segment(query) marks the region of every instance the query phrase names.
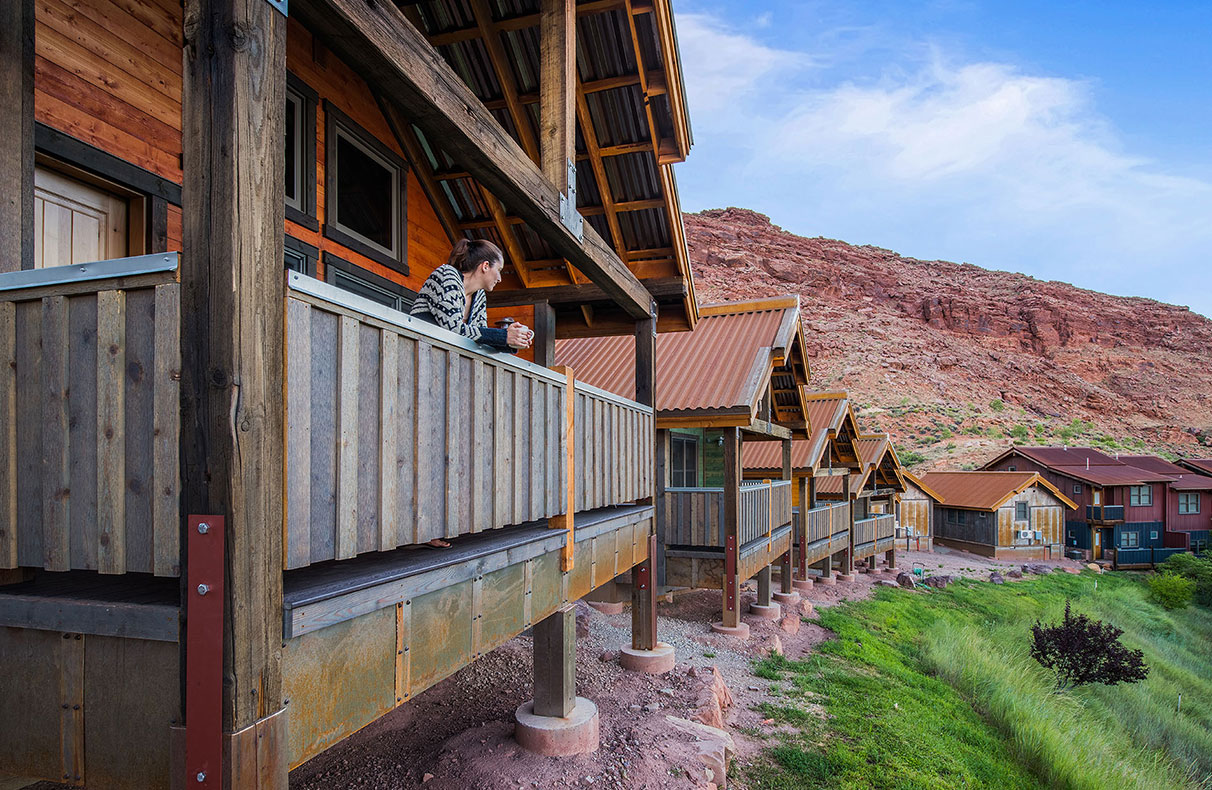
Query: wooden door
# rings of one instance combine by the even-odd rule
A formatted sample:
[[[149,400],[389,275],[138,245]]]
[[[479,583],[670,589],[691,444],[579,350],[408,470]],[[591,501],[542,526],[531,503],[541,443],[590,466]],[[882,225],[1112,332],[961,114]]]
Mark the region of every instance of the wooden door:
[[[1092,550],[1093,559],[1097,560],[1102,558],[1102,554],[1101,535],[1102,531],[1098,529],[1092,529],[1093,541],[1093,552]]]
[[[37,166],[35,172],[35,268],[62,266],[128,256],[128,202],[126,198],[45,167]]]

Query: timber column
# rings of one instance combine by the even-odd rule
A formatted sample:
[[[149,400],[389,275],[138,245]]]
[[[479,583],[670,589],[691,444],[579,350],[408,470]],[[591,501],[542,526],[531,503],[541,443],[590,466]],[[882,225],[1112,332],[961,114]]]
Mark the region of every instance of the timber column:
[[[620,664],[627,669],[653,674],[661,674],[671,671],[675,664],[674,646],[657,641],[656,589],[658,578],[656,564],[659,541],[655,531],[648,536],[645,560],[633,566],[631,587],[632,603],[632,641],[630,647],[623,647],[620,652]],[[643,405],[655,406],[655,392],[656,308],[654,303],[651,308],[652,317],[637,322],[635,331],[636,387],[635,400]],[[657,482],[664,473],[664,468],[657,469],[654,457],[654,504],[659,510],[663,502],[663,482]],[[658,440],[666,433],[654,431]],[[665,466],[662,452],[660,467]]]
[[[796,559],[796,571],[797,575],[793,585],[795,589],[801,592],[810,592],[814,585],[814,581],[807,573],[806,555],[809,513],[815,506],[815,477],[811,473],[800,479],[799,486],[800,515],[798,527],[799,533],[800,549]]]
[[[740,581],[738,577],[740,504],[739,489],[741,476],[740,465],[740,432],[738,427],[723,428],[724,471],[723,488],[724,511],[723,526],[725,565],[722,580],[722,621],[711,625],[713,631],[744,639],[749,636],[749,625],[740,620],[739,607],[739,591]]]
[[[223,632],[223,687],[198,692],[222,695],[225,765],[219,782],[196,783],[194,787],[287,788],[286,717],[282,695],[282,543],[284,456],[284,148],[286,18],[264,0],[184,0],[183,170],[184,252],[181,269],[182,381],[181,479],[184,514],[225,516],[225,584]]]
[[[849,533],[848,546],[844,553],[840,571],[837,575],[838,580],[844,582],[854,581],[855,525],[856,520],[855,515],[857,501],[851,498],[851,477],[848,472],[843,478],[842,483],[843,500],[848,504],[848,511]]]
[[[0,129],[6,150],[0,156],[0,184],[3,188],[0,203],[0,273],[34,268],[34,113],[35,5],[33,0],[7,0],[0,4],[0,103],[4,110],[0,115]]]
[[[793,514],[791,542],[790,548],[780,558],[780,591],[773,593],[773,597],[780,605],[791,605],[798,603],[800,596],[795,591],[793,585],[793,562],[796,551],[797,527]],[[792,460],[791,455],[792,445],[790,439],[784,439],[782,443],[782,481],[792,481]],[[799,552],[803,551],[804,544],[800,543]]]

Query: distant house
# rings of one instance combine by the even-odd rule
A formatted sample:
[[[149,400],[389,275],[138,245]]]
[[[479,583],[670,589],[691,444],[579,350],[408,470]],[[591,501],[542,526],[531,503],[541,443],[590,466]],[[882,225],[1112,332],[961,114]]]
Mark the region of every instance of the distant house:
[[[926,473],[920,480],[944,500],[934,506],[934,543],[999,559],[1028,560],[1059,559],[1063,551],[1062,539],[1066,510],[1075,509],[1077,505],[1037,472],[973,471],[942,471]]]
[[[907,472],[902,472],[906,487],[897,506],[898,546],[900,546],[900,539],[904,539],[906,548],[929,551],[933,549],[933,518],[935,506],[943,502],[942,497],[919,478]]]
[[[1144,455],[1140,456],[1120,456],[1120,460],[1135,467],[1172,477],[1165,485],[1165,496],[1162,514],[1164,547],[1201,551],[1208,548],[1212,521],[1212,469],[1201,470],[1201,466],[1212,467],[1212,461],[1196,461],[1173,463],[1155,456]]]

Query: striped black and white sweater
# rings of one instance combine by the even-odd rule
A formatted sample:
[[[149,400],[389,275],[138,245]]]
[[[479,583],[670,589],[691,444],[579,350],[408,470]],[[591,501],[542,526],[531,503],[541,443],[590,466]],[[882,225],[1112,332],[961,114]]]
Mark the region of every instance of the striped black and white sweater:
[[[448,330],[479,343],[501,349],[508,349],[506,330],[487,326],[486,293],[482,290],[473,293],[468,319],[464,322],[463,315],[465,296],[463,275],[451,264],[443,264],[436,269],[424,283],[410,311],[411,316],[422,318]]]

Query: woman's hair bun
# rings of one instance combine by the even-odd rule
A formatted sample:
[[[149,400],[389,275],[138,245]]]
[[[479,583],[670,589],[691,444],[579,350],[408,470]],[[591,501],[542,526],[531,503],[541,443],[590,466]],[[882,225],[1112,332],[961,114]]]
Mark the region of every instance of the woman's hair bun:
[[[469,273],[473,271],[482,263],[500,261],[504,259],[500,249],[490,241],[479,239],[468,239],[464,238],[457,241],[453,247],[447,263],[463,273]]]

